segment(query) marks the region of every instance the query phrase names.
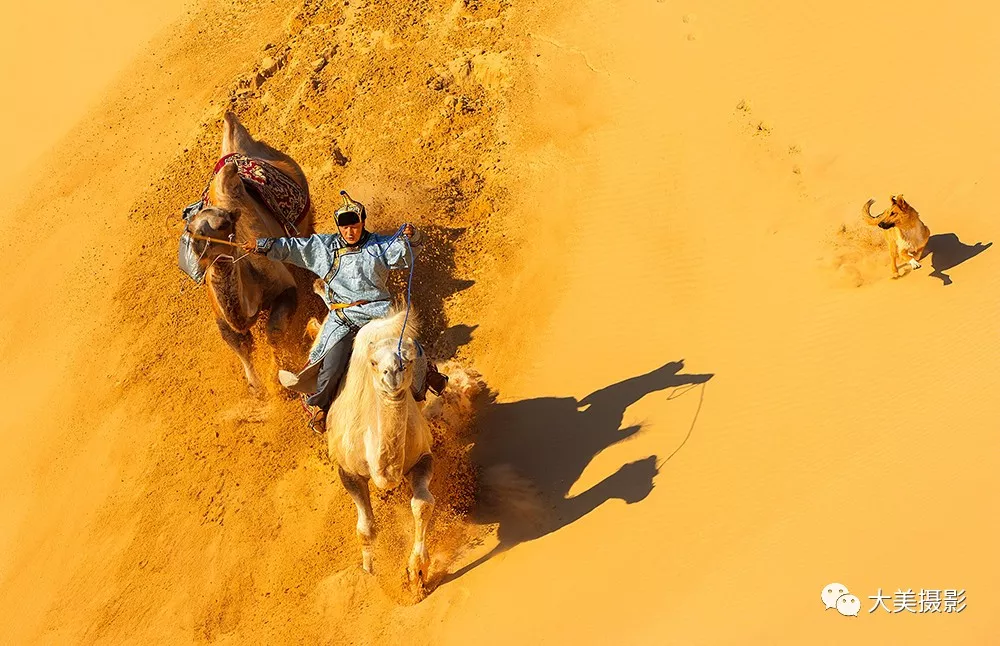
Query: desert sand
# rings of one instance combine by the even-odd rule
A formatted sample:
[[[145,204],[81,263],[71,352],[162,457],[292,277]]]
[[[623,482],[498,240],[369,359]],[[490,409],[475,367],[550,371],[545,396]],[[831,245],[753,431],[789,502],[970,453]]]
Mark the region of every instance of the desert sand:
[[[64,125],[30,125],[23,92],[3,101],[4,133],[41,133],[11,140],[16,178],[0,211],[0,392],[4,392],[0,453],[0,632],[5,643],[270,643],[989,644],[998,641],[1000,441],[996,432],[1000,309],[995,242],[1000,232],[988,187],[1000,168],[1000,59],[993,53],[1000,17],[996,8],[863,3],[656,1],[523,4],[488,0],[428,4],[275,0],[163,6],[142,17],[118,15],[132,35],[89,86],[64,105]],[[374,577],[360,571],[353,509],[298,404],[272,382],[262,396],[248,394],[238,362],[218,336],[206,294],[175,267],[181,208],[196,199],[216,160],[224,111],[234,110],[254,134],[294,156],[309,176],[319,229],[329,230],[341,187],[368,205],[372,229],[389,231],[409,219],[432,237],[416,271],[414,298],[436,356],[479,371],[494,397],[479,406],[471,431],[470,460],[515,474],[540,510],[508,496],[492,514],[474,506],[458,521],[443,514],[431,536],[438,586],[419,602],[401,584],[409,528],[404,494],[378,495],[375,510],[384,528]],[[935,234],[922,268],[892,280],[879,232],[860,223],[860,206],[871,196],[880,211],[902,192]],[[878,589],[891,598],[897,591],[964,590],[962,613],[869,612]],[[825,610],[819,593],[835,580],[861,600],[859,617]],[[46,64],[28,60],[14,83],[45,87]],[[274,374],[276,358],[262,341],[256,356],[262,374]],[[446,495],[450,474],[438,471],[433,488]],[[26,28],[42,34],[45,21],[25,13]]]

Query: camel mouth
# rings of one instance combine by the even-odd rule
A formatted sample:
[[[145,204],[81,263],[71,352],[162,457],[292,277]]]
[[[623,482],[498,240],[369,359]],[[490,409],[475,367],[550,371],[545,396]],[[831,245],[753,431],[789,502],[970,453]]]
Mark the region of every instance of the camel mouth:
[[[386,401],[392,403],[400,403],[404,401],[409,386],[405,386],[398,388],[391,388],[384,384],[378,384],[377,390],[381,398]]]
[[[187,227],[185,231],[193,236],[191,247],[192,251],[197,255],[199,263],[204,264],[213,262],[217,259],[224,260],[229,257],[230,248],[228,244],[234,236],[233,226],[228,223],[217,229],[204,222],[196,225]],[[216,242],[221,244],[212,244]]]

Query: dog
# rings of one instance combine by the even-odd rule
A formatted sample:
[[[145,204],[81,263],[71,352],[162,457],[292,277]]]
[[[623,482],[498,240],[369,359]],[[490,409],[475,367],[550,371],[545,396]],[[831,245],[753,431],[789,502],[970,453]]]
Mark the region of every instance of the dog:
[[[881,214],[874,217],[869,210],[875,199],[869,199],[862,208],[864,221],[882,229],[888,246],[892,273],[892,278],[897,278],[900,265],[908,263],[913,270],[921,269],[920,261],[930,237],[930,230],[921,220],[917,211],[905,201],[903,195],[891,196],[891,206]]]

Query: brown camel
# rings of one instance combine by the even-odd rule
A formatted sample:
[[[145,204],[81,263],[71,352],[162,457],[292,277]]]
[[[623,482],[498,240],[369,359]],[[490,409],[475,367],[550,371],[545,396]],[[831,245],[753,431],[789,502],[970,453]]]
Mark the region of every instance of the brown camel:
[[[290,235],[311,235],[312,227],[308,196],[308,183],[302,170],[294,160],[251,136],[233,113],[225,113],[223,129],[221,159],[204,196],[201,210],[188,221],[187,231],[195,236],[239,243],[257,238]],[[274,346],[288,330],[299,303],[299,287],[290,268],[282,263],[254,254],[243,257],[241,252],[230,245],[195,238],[191,248],[200,257],[201,269],[205,271],[213,308],[222,337],[235,351],[243,366],[250,388],[257,390],[262,384],[250,361],[253,340],[250,329],[262,312],[268,309],[267,332],[269,341]],[[259,183],[274,182],[276,169],[278,183],[287,194],[268,200],[245,175],[248,168],[250,172],[269,173],[267,180]],[[291,191],[296,213],[276,213],[282,205],[289,206],[287,191]]]

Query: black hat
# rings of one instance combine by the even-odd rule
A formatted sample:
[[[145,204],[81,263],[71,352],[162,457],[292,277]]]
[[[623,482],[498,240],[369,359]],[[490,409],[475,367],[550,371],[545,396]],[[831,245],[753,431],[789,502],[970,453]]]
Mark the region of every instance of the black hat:
[[[338,226],[345,226],[365,221],[366,217],[365,207],[359,203],[350,198],[346,191],[342,190],[339,192],[343,196],[344,204],[335,212],[336,222]]]

